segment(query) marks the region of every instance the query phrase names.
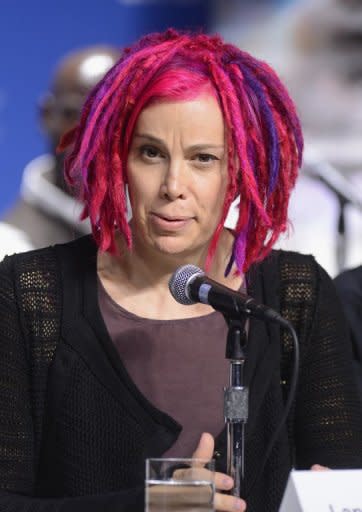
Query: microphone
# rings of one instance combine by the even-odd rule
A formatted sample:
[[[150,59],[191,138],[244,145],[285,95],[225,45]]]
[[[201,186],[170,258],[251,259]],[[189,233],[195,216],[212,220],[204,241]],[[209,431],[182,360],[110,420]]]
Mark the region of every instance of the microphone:
[[[229,318],[239,319],[242,314],[270,322],[276,322],[286,327],[289,327],[289,322],[273,309],[257,302],[251,297],[247,295],[231,289],[207,277],[203,271],[195,265],[188,264],[178,268],[171,277],[169,281],[169,288],[172,295],[177,302],[185,305],[189,305],[201,302],[209,305]]]
[[[362,211],[362,194],[358,191],[358,187],[345,177],[342,172],[338,171],[335,167],[318,155],[318,152],[310,148],[305,152],[304,167],[305,174],[320,181],[330,190],[344,203],[350,204]]]

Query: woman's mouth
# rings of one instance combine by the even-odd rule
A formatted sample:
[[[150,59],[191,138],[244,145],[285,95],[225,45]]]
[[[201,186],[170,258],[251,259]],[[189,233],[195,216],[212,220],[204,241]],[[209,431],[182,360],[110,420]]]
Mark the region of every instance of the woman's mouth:
[[[152,213],[150,217],[153,224],[159,229],[167,231],[176,231],[181,230],[189,225],[193,219],[193,217],[177,216],[167,216],[160,214]]]

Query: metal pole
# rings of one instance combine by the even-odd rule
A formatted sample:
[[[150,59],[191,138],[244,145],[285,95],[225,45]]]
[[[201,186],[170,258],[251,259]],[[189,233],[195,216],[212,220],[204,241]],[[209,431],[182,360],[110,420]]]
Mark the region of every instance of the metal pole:
[[[226,356],[230,361],[229,387],[224,388],[224,416],[227,427],[227,473],[234,479],[234,486],[230,493],[235,496],[241,497],[241,487],[245,474],[245,426],[248,416],[248,388],[244,386],[244,372],[245,354],[244,350],[246,341],[245,322],[239,322],[231,321],[229,324],[229,332],[226,352]]]
[[[347,240],[346,233],[345,210],[346,202],[340,197],[338,197],[339,201],[339,213],[337,231],[337,240],[336,249],[337,257],[336,255],[337,261],[337,267],[338,273],[345,269],[346,259],[346,246]]]

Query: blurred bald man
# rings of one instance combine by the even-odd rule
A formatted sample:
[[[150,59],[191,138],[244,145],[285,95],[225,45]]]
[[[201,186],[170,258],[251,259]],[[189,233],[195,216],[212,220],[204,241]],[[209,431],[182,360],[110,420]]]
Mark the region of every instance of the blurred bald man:
[[[56,148],[62,135],[75,126],[79,118],[84,101],[89,91],[104,75],[118,59],[121,51],[111,46],[92,46],[67,54],[59,63],[55,71],[49,91],[40,102],[40,117],[43,130],[48,138],[49,146],[49,154],[41,155],[30,162],[24,169],[19,199],[11,210],[5,214],[4,221],[23,232],[32,247],[38,248],[56,243],[64,243],[90,231],[88,222],[79,222],[81,206],[67,191],[63,178],[63,155],[56,154]],[[3,247],[2,252],[8,254],[17,251],[17,247],[8,242],[8,247]]]

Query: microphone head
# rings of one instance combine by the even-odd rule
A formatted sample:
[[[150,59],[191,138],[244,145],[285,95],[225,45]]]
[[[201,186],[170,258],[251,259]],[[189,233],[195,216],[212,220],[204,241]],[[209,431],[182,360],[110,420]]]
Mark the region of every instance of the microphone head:
[[[169,289],[172,295],[176,301],[182,304],[187,305],[195,304],[197,302],[190,298],[188,292],[188,287],[190,282],[192,282],[193,278],[197,276],[204,275],[204,272],[200,268],[196,266],[191,264],[187,264],[178,268],[171,277],[169,281]]]

